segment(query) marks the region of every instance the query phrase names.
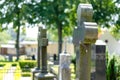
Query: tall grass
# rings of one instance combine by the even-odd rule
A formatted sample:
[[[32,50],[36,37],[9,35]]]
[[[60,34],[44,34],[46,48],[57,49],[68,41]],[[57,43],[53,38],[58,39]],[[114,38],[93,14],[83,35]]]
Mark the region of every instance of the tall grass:
[[[106,57],[107,61],[106,59],[107,67],[106,73],[107,75],[106,74],[107,80],[120,80],[120,56],[116,55],[111,55],[111,56],[107,54]]]

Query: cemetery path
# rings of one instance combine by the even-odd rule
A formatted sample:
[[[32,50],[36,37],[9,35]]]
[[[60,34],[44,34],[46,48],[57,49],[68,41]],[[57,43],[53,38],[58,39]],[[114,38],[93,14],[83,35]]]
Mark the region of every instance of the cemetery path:
[[[4,76],[3,79],[4,80],[14,80],[14,72],[16,68],[17,67],[11,67]]]

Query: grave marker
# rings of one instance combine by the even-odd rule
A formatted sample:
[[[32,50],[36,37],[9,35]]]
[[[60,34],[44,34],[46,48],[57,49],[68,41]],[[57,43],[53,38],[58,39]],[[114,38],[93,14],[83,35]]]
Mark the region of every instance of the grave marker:
[[[90,75],[91,69],[90,71],[91,67],[91,44],[94,44],[97,38],[98,33],[97,35],[98,30],[97,28],[97,24],[93,22],[90,21],[92,21],[93,9],[91,5],[89,4],[79,4],[77,11],[78,21],[78,27],[74,29],[73,38],[73,42],[74,46],[76,46],[77,51],[74,52],[78,52],[76,54],[76,56],[79,56],[77,60],[75,61],[77,62],[76,65],[77,69],[76,70],[76,80],[89,80],[91,79]]]
[[[64,52],[60,54],[60,58],[59,67],[59,80],[71,80],[71,76],[70,65],[71,61],[70,63],[70,54],[68,54],[66,49],[67,45],[66,39],[64,42],[65,46],[64,48],[65,48]]]
[[[54,80],[54,77],[56,77],[52,74],[48,72],[47,67],[47,50],[48,40],[46,36],[47,35],[46,32],[47,30],[42,28],[40,31],[41,33],[40,32],[41,38],[39,42],[41,50],[41,56],[42,58],[41,63],[42,67],[41,68],[41,72],[40,73],[36,73],[35,76],[35,80]]]
[[[95,72],[96,76],[95,74],[95,80],[106,80],[106,60],[105,56],[106,48],[106,44],[105,43],[97,42],[96,43],[96,74]]]

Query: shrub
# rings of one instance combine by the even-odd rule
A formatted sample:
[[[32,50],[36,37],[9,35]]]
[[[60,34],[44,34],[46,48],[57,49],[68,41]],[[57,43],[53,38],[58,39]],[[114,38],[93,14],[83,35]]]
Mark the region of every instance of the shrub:
[[[27,73],[22,73],[22,76],[25,77],[30,77],[31,75],[31,73],[29,73],[25,72]]]
[[[28,60],[24,61],[19,61],[20,66],[22,69],[29,68],[34,68],[36,65],[36,61]]]
[[[6,65],[4,64],[0,64],[0,67],[4,67]]]
[[[12,66],[17,66],[17,64],[15,63],[13,63]]]
[[[22,71],[23,72],[30,72],[30,69],[35,67],[36,65],[36,61],[28,60],[24,60],[26,61],[20,61],[19,64]]]
[[[116,75],[116,69],[115,62],[116,60],[114,55],[113,57],[110,61],[107,68],[107,80],[117,80]]]
[[[107,58],[107,62],[106,60],[107,64],[107,72],[106,70],[107,74],[106,72],[107,76],[107,80],[120,80],[120,56],[116,55],[111,55],[113,56],[108,55],[106,56]]]

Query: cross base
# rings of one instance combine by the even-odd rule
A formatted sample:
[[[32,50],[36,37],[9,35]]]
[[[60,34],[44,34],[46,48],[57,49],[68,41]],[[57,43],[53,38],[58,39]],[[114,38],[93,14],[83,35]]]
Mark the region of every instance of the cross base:
[[[35,79],[33,80],[54,80],[55,76],[51,73],[36,73],[35,75]]]

